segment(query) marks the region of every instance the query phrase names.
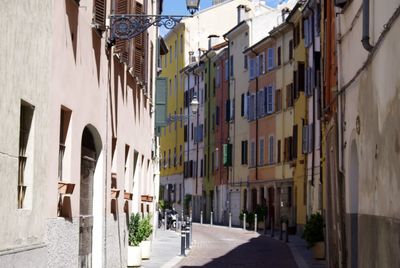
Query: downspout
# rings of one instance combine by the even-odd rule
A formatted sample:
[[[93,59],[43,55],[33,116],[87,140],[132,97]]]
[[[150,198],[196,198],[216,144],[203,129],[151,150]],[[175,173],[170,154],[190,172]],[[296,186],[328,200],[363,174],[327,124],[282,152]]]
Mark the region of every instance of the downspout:
[[[370,5],[370,1],[368,0],[363,0],[363,28],[362,39],[361,41],[364,48],[369,52],[371,52],[373,48],[374,47],[370,44],[369,29],[369,25]]]
[[[210,94],[211,70],[210,71],[211,65],[211,59],[208,54],[211,50],[211,49],[205,53],[205,55],[208,61],[207,74],[207,101],[208,110],[207,115],[208,120],[207,121],[207,181],[211,180],[210,179],[210,137],[211,133],[210,128],[210,111],[211,107],[210,100],[211,97]],[[210,204],[210,211],[212,211],[212,205],[214,204]]]
[[[233,70],[231,70],[230,66],[231,66],[230,47],[230,43],[229,39],[224,36],[224,39],[228,44],[227,52],[228,56],[228,74],[227,97],[229,101],[230,99],[230,89],[231,75],[231,71],[233,75]],[[230,118],[228,121],[228,129],[227,144],[231,143],[230,142]],[[229,184],[229,165],[225,168],[227,168],[226,181],[227,187]],[[229,213],[230,211],[230,197],[229,199],[227,195],[226,200],[229,200]],[[226,194],[228,195],[228,190],[227,188]],[[232,154],[231,156],[231,162],[232,160]],[[233,112],[234,113],[235,113],[234,109]],[[233,105],[233,104],[234,103],[230,104]],[[233,117],[234,119],[234,114]]]
[[[256,123],[256,132],[255,151],[255,169],[256,167],[255,178],[257,182],[258,180],[258,108],[257,110],[258,102],[258,78],[259,74],[257,72],[260,70],[255,70],[256,72],[256,77],[255,76],[256,82],[256,86],[255,103],[256,109],[255,113]],[[258,53],[255,52],[253,47],[250,47],[250,51],[257,57],[258,57]]]

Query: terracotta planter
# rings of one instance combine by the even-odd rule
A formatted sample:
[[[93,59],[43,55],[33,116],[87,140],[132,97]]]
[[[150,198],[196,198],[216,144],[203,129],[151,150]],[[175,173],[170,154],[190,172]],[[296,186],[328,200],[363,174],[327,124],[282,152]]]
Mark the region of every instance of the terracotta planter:
[[[140,243],[141,251],[141,255],[142,259],[149,259],[151,255],[151,241],[149,240],[145,240]]]
[[[316,242],[312,248],[311,249],[313,253],[313,257],[316,259],[324,259],[325,257],[325,246],[324,242]]]
[[[127,267],[137,267],[141,266],[142,260],[141,251],[141,247],[139,246],[128,246]]]

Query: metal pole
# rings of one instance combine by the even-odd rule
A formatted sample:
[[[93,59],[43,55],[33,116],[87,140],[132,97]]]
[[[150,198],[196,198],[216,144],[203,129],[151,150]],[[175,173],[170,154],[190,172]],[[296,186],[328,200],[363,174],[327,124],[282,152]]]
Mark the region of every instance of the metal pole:
[[[192,228],[193,230],[192,225],[192,217],[190,217],[190,222],[189,220],[190,228],[190,246],[192,243],[192,235],[193,233]]]
[[[203,224],[203,211],[201,211],[200,216],[200,224]]]
[[[286,220],[285,236],[285,242],[288,243],[289,242],[288,227],[288,220]]]
[[[213,212],[211,211],[210,225],[212,226],[213,224]]]
[[[275,232],[274,227],[274,218],[273,217],[269,218],[271,219],[271,237],[274,237],[274,230]]]
[[[268,234],[267,233],[267,215],[264,215],[264,235]]]
[[[231,222],[232,224],[231,219],[232,215],[230,211],[229,213],[229,228],[231,228]]]
[[[254,221],[255,226],[254,227],[254,231],[257,232],[257,222],[258,224],[257,218],[257,214],[255,214],[255,220],[254,218],[255,223]]]
[[[246,213],[244,213],[243,216],[243,230],[246,230]]]
[[[180,256],[186,256],[185,253],[185,247],[186,233],[183,226],[181,228],[181,252]]]

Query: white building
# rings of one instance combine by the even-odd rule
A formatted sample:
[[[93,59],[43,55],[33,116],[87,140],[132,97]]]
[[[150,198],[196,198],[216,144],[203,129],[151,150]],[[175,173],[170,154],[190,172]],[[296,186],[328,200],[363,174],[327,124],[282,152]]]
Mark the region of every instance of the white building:
[[[108,43],[109,32],[106,27],[106,17],[113,13],[125,14],[137,11],[154,14],[159,10],[158,2],[136,1],[134,5],[113,6],[113,1],[30,1],[26,3],[6,2],[0,4],[1,10],[8,10],[0,20],[5,27],[1,32],[8,40],[0,45],[0,49],[7,56],[1,57],[2,66],[0,82],[5,93],[1,101],[0,117],[5,119],[7,131],[1,133],[0,154],[0,178],[6,180],[3,188],[7,194],[0,197],[0,214],[2,219],[0,231],[0,267],[121,267],[126,265],[128,239],[127,219],[133,212],[154,213],[155,203],[158,198],[157,157],[154,129],[155,62],[156,28],[150,28],[143,39],[130,42],[117,41],[113,47]]]

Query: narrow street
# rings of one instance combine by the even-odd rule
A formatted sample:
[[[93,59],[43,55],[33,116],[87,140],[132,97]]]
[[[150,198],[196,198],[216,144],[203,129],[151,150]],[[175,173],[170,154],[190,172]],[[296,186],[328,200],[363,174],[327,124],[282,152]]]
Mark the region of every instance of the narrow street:
[[[240,229],[229,229],[225,227],[216,226],[212,227],[208,225],[193,225],[193,241],[192,248],[189,255],[174,267],[268,267],[278,267],[282,268],[289,267],[297,267],[296,263],[287,245],[281,242],[259,234],[249,231],[244,231]]]

